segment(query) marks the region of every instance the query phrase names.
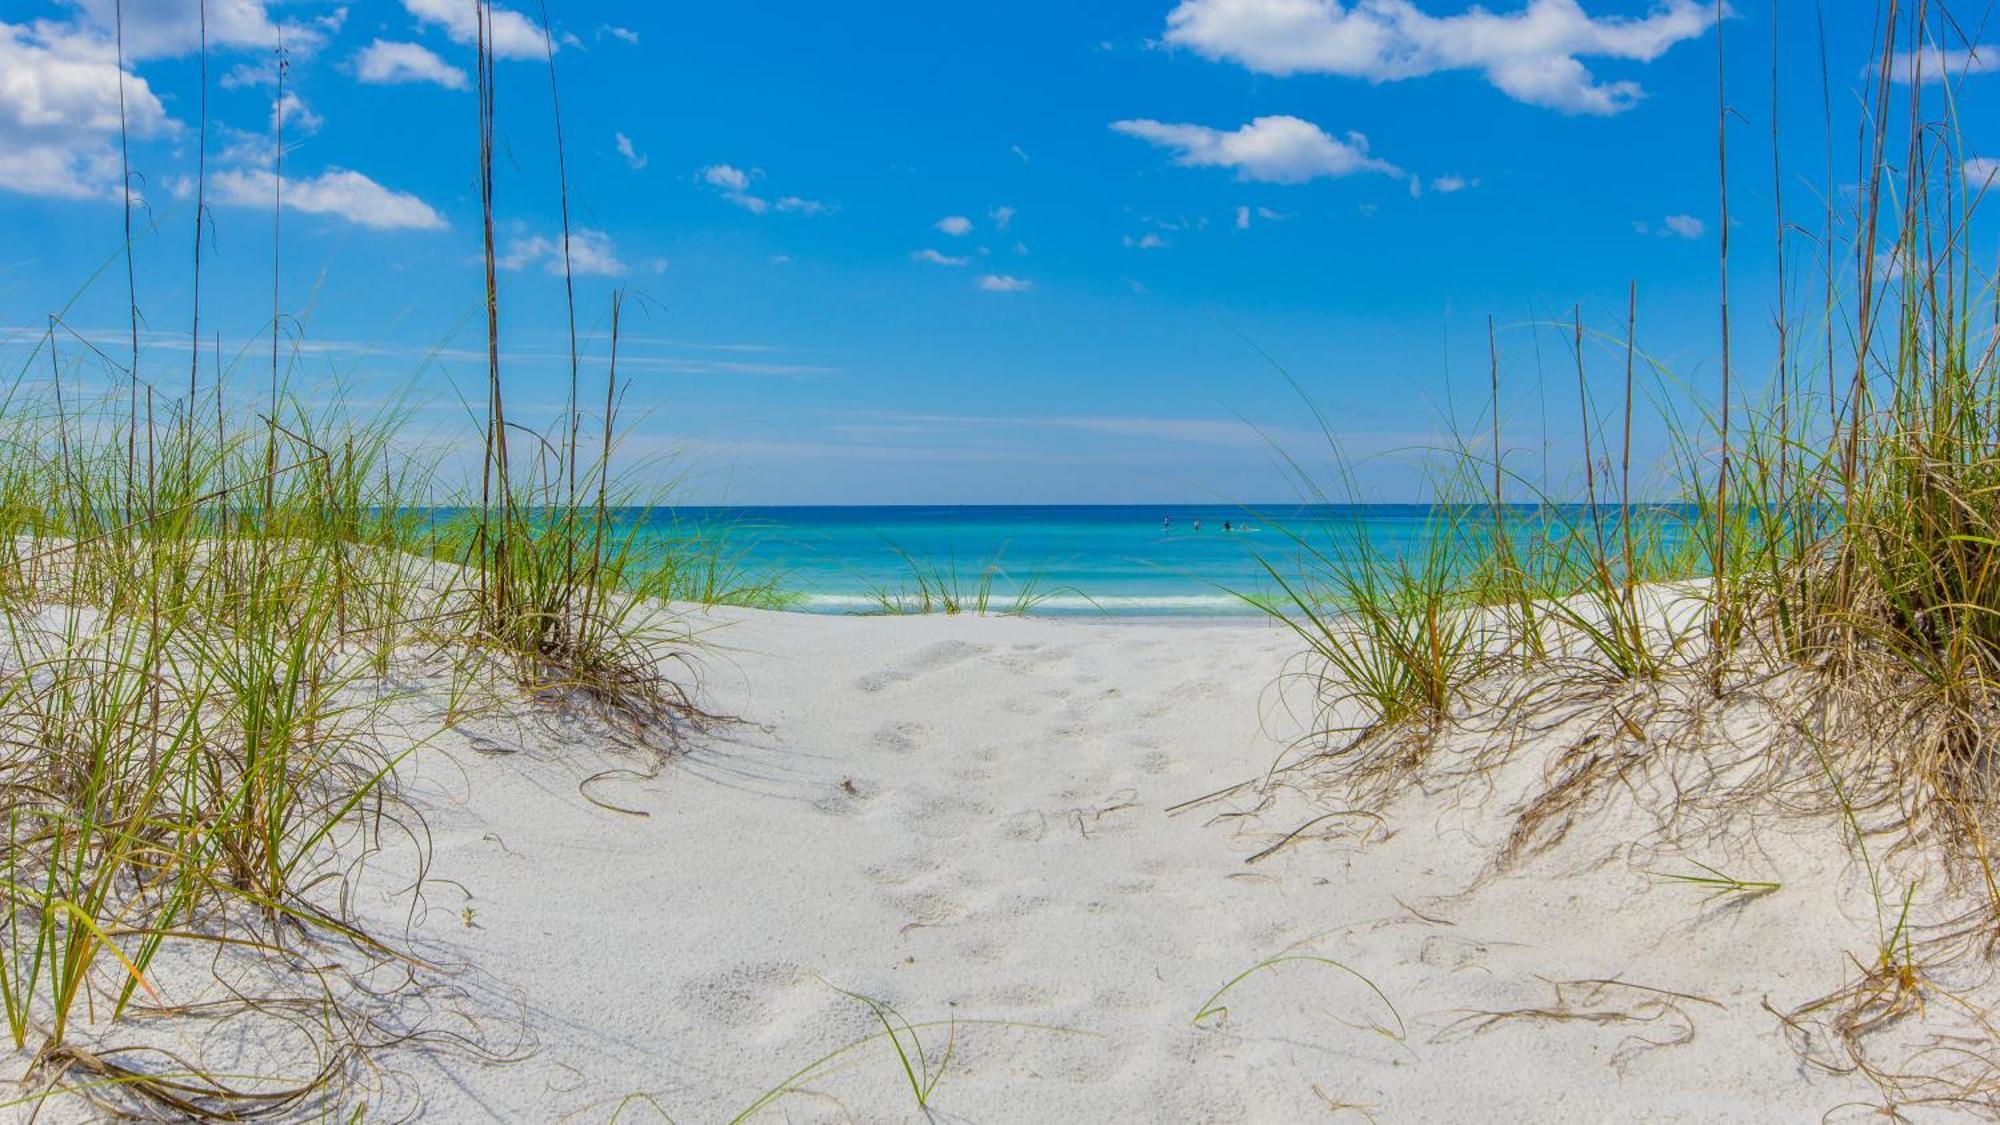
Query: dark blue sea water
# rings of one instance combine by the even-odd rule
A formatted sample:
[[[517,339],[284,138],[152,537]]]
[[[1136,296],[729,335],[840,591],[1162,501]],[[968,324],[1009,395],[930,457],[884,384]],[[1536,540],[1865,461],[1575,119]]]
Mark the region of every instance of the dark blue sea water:
[[[1003,610],[1023,590],[1038,595],[1034,612],[1133,615],[1249,615],[1257,612],[1241,595],[1264,596],[1275,592],[1263,559],[1288,575],[1297,573],[1300,536],[1337,561],[1365,543],[1380,556],[1392,557],[1417,547],[1437,525],[1429,505],[1305,506],[1293,504],[1263,507],[1160,505],[1126,506],[889,506],[684,508],[627,515],[645,520],[644,535],[722,535],[748,575],[775,577],[795,608],[812,612],[851,613],[879,608],[878,595],[913,595],[917,568],[947,577],[965,592],[989,578],[992,609]]]

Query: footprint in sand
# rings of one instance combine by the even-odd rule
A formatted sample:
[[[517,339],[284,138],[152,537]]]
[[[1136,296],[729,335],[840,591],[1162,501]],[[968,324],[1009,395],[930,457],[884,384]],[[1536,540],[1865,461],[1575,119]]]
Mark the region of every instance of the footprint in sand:
[[[935,841],[955,839],[966,835],[977,818],[978,807],[954,798],[938,796],[922,796],[906,793],[895,793],[886,813],[916,836]]]
[[[812,975],[793,963],[770,962],[735,967],[698,976],[685,982],[678,990],[681,1005],[716,1023],[733,1027],[755,1028],[771,1023],[780,1007],[781,996],[792,988],[812,981]]]
[[[877,884],[885,886],[899,886],[921,877],[936,873],[943,866],[936,860],[920,857],[906,857],[866,868],[866,875]]]
[[[922,724],[905,722],[887,724],[875,733],[876,743],[886,749],[899,753],[910,753],[935,749],[939,739],[937,732]]]
[[[896,685],[907,682],[911,679],[910,674],[902,670],[889,669],[868,673],[856,679],[853,684],[860,692],[877,693]]]
[[[1035,673],[1062,664],[1067,658],[1060,655],[1053,657],[1044,654],[1042,644],[1011,646],[1003,650],[993,652],[988,655],[989,662],[1013,671],[1028,673]]]
[[[1443,935],[1434,935],[1425,939],[1420,948],[1419,959],[1422,964],[1455,972],[1469,968],[1488,970],[1477,962],[1489,952],[1487,945],[1467,940]]]
[[[1040,841],[1046,836],[1049,825],[1047,815],[1035,809],[1012,814],[1002,824],[1002,833],[1012,839],[1030,842]]]
[[[991,646],[974,644],[958,640],[946,640],[929,645],[913,654],[906,667],[911,674],[940,671],[991,651]]]
[[[895,896],[891,899],[896,913],[907,919],[910,925],[929,927],[945,926],[965,916],[967,910],[964,905],[947,896],[931,893],[917,893],[912,895]]]
[[[997,704],[1000,709],[1010,714],[1024,716],[1040,715],[1060,705],[1066,700],[1066,693],[1058,691],[1006,696],[998,700]]]
[[[877,693],[893,687],[909,683],[921,675],[940,671],[987,652],[988,647],[955,640],[935,643],[916,652],[900,667],[873,671],[859,677],[853,682],[856,688],[864,692]]]

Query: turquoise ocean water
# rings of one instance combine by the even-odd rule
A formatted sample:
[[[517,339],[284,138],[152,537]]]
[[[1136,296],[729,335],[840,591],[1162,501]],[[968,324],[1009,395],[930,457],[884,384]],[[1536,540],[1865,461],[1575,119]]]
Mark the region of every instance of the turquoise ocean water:
[[[960,587],[971,588],[990,571],[993,608],[1004,609],[1018,592],[1031,588],[1042,596],[1033,610],[1040,614],[1187,615],[1254,615],[1238,594],[1267,594],[1273,587],[1259,556],[1284,569],[1297,555],[1296,533],[1337,545],[1365,535],[1372,546],[1395,554],[1417,543],[1431,524],[1429,507],[1418,505],[1317,506],[1277,505],[1266,507],[1153,505],[1145,506],[910,506],[686,508],[625,515],[645,522],[640,535],[722,535],[749,576],[773,576],[798,610],[827,613],[867,612],[876,606],[875,592],[906,592],[914,586],[910,562],[957,574]]]

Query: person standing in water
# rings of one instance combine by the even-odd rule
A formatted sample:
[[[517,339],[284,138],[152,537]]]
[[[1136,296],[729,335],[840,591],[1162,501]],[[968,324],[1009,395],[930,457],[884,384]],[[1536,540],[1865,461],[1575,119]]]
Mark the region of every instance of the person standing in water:
[[[1163,533],[1170,533],[1172,525],[1171,516],[1168,515],[1163,518]]]

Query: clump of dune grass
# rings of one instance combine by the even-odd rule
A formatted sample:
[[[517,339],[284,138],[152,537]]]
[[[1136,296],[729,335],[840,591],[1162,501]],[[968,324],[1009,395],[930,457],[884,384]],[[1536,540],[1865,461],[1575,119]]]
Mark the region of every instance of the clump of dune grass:
[[[1082,597],[1074,588],[1049,586],[1042,567],[1015,574],[1004,565],[1004,544],[987,556],[973,573],[962,571],[955,553],[940,559],[916,556],[895,543],[884,541],[903,566],[906,577],[899,586],[872,586],[866,593],[867,613],[883,615],[913,615],[1028,616],[1050,599],[1066,592]]]
[[[473,1032],[412,1028],[395,1002],[413,988],[448,999],[435,971],[371,931],[353,907],[368,855],[414,853],[416,895],[428,857],[423,816],[400,797],[399,768],[435,734],[387,721],[401,671],[415,670],[567,707],[591,706],[658,748],[705,719],[679,675],[695,641],[655,600],[657,572],[728,574],[703,543],[639,541],[618,511],[649,496],[614,464],[618,419],[616,298],[601,414],[579,399],[580,363],[564,411],[538,431],[508,417],[499,382],[498,299],[493,266],[491,10],[477,7],[489,358],[481,475],[467,489],[417,450],[407,398],[360,416],[338,383],[303,396],[281,354],[283,308],[274,273],[269,371],[225,367],[220,340],[202,340],[199,207],[189,362],[178,372],[144,365],[138,344],[139,278],[128,270],[132,349],[121,361],[57,316],[0,394],[0,1006],[7,1043],[26,1061],[22,1087],[0,1109],[71,1097],[103,1115],[235,1120],[263,1116],[353,1116],[366,1110],[368,1057],[391,1045],[429,1042],[496,1058]],[[265,1050],[271,1074],[227,1073],[199,1055],[200,1029],[228,1029],[229,1039]]]
[[[181,424],[125,432],[62,413],[10,412],[4,436],[12,468],[0,481],[14,525],[0,605],[0,822],[6,835],[0,878],[0,1002],[13,1048],[32,1053],[29,1078],[122,1113],[147,1104],[198,1117],[289,1111],[314,1101],[361,1043],[382,1036],[356,985],[397,955],[355,923],[343,904],[344,849],[366,846],[415,822],[396,794],[395,766],[413,747],[382,740],[374,723],[389,697],[369,688],[378,668],[370,643],[405,641],[391,590],[409,584],[375,553],[398,533],[377,491],[381,432],[353,426],[337,454],[299,434],[315,428],[292,416],[253,440]],[[333,1069],[321,1076],[219,1077],[144,1037],[121,1043],[116,1032],[125,1016],[270,1019],[286,1023],[317,1010],[314,1053]],[[322,948],[326,972],[299,975],[288,988],[211,994],[186,968],[204,959],[235,974],[301,947]]]
[[[787,589],[785,575],[753,564],[745,540],[759,534],[755,526],[736,523],[713,524],[682,521],[670,514],[641,511],[634,519],[648,526],[649,542],[641,564],[630,574],[633,588],[650,598],[710,607],[731,606],[780,611],[794,607],[803,596]],[[662,530],[653,528],[656,521],[666,524]]]
[[[1520,744],[1519,731],[1563,728],[1574,741],[1519,804],[1502,864],[1546,848],[1609,794],[1650,773],[1675,778],[1658,816],[1663,833],[1770,804],[1845,824],[1839,843],[1864,858],[1879,921],[1855,987],[1779,1017],[1811,1062],[1873,1078],[1890,1106],[1917,1101],[1991,1107],[2000,1095],[2000,1063],[1952,1051],[1950,1033],[1920,1030],[1943,1013],[1991,1034],[1980,1006],[1947,990],[1936,968],[1982,955],[2000,936],[2000,883],[1992,851],[2000,816],[2000,302],[1978,213],[1985,185],[1966,182],[1953,81],[1893,72],[1927,64],[1922,46],[1957,34],[1940,5],[1921,3],[1884,12],[1864,90],[1859,189],[1845,198],[1829,173],[1822,216],[1788,214],[1776,101],[1771,109],[1772,199],[1779,285],[1774,322],[1777,367],[1755,388],[1731,360],[1727,178],[1722,180],[1720,378],[1694,387],[1644,353],[1634,301],[1617,332],[1588,332],[1580,314],[1525,330],[1561,333],[1576,355],[1580,459],[1567,482],[1516,472],[1502,443],[1503,384],[1495,359],[1489,436],[1425,452],[1437,518],[1416,564],[1379,565],[1364,547],[1343,555],[1317,545],[1271,563],[1288,595],[1272,608],[1308,642],[1325,706],[1363,706],[1371,752],[1357,756],[1351,733],[1316,732],[1306,758],[1331,778],[1417,780],[1442,727],[1486,726],[1461,769],[1488,772]],[[1666,430],[1666,456],[1649,469],[1631,464],[1632,414],[1642,409]],[[1483,606],[1482,634],[1464,646],[1430,643],[1445,607]],[[1712,872],[1683,881],[1742,897],[1769,888]],[[1732,106],[1719,86],[1719,164],[1727,170]],[[1920,873],[1891,884],[1870,847]],[[1754,739],[1721,741],[1717,732],[1748,718]],[[1465,535],[1473,511],[1486,512],[1487,534]],[[1904,1056],[1885,1061],[1875,1041],[1902,1043]]]

